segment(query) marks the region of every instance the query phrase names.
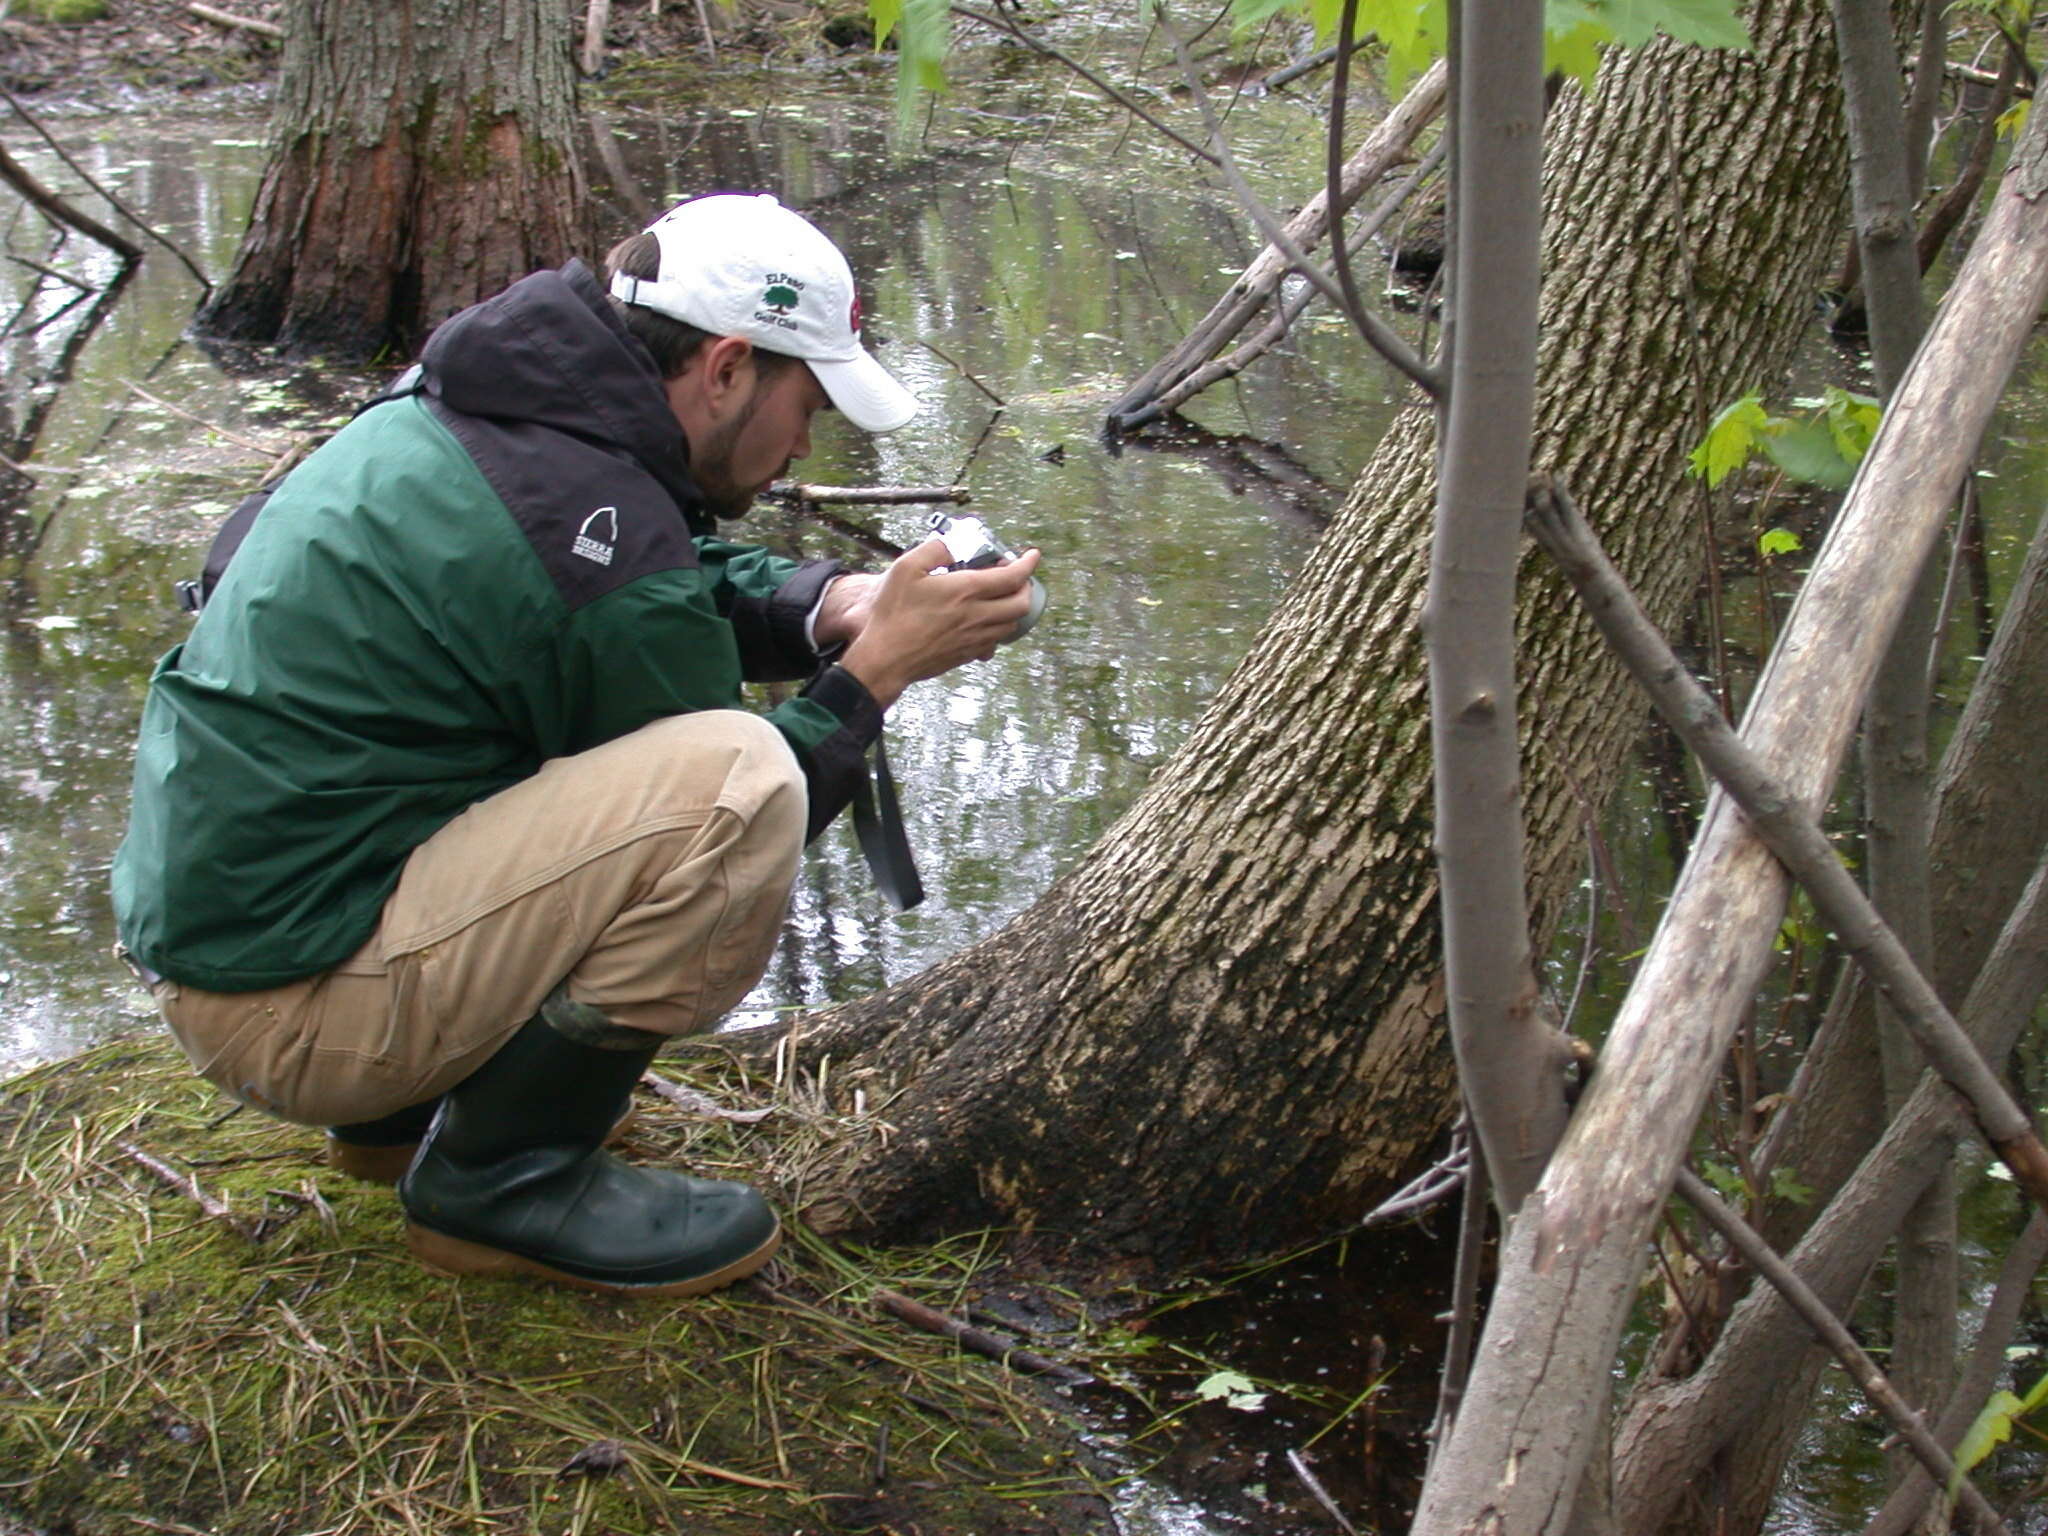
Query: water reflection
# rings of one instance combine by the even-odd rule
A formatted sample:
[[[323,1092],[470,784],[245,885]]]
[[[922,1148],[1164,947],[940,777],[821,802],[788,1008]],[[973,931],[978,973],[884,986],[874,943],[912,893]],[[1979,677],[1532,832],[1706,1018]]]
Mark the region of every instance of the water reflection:
[[[910,973],[995,926],[1043,892],[1128,803],[1250,640],[1314,540],[1315,519],[1246,470],[1252,459],[1279,466],[1312,505],[1316,480],[1342,486],[1375,439],[1396,390],[1341,337],[1310,329],[1294,351],[1201,403],[1214,470],[1187,453],[1105,452],[1096,430],[1110,393],[1196,319],[1249,250],[1236,219],[1171,155],[1069,106],[1054,144],[1041,89],[1001,86],[941,107],[908,155],[891,150],[889,81],[852,69],[830,89],[775,73],[741,77],[710,114],[625,95],[607,109],[591,171],[609,239],[687,191],[774,186],[838,234],[861,271],[877,349],[929,405],[910,429],[877,441],[827,422],[803,478],[836,483],[966,483],[977,510],[1011,540],[1042,546],[1053,607],[1028,641],[948,679],[919,686],[892,714],[889,743],[930,897],[916,913],[894,915],[873,890],[848,832],[834,830],[811,853],[783,944],[741,1018],[853,996]],[[7,427],[40,410],[28,492],[1,573],[10,591],[0,697],[0,1066],[63,1053],[146,1016],[146,1000],[106,958],[112,935],[104,878],[123,825],[132,734],[150,665],[184,630],[168,587],[194,567],[212,526],[300,430],[329,426],[372,377],[242,368],[183,339],[198,289],[176,261],[157,253],[74,360],[69,387],[37,390],[10,353]],[[261,124],[245,111],[198,119],[68,119],[54,128],[83,166],[217,274],[226,270],[261,168]],[[862,539],[765,505],[751,522],[763,540],[875,565],[874,545],[916,543],[922,508],[857,509]],[[1265,126],[1243,117],[1257,175],[1303,179],[1310,158],[1302,113],[1280,103]],[[9,145],[40,176],[93,204],[27,139]],[[9,347],[60,348],[66,322],[9,336]],[[54,305],[23,276],[10,307]]]

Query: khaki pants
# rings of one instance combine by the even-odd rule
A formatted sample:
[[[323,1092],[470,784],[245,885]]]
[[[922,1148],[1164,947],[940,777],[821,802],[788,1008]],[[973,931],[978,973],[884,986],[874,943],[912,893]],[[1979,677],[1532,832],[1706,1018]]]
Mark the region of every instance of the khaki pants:
[[[571,998],[601,1007],[612,1022],[668,1035],[703,1030],[744,996],[767,966],[794,880],[808,812],[804,782],[789,746],[774,728],[752,714],[720,711],[667,718],[589,752],[547,763],[537,775],[471,807],[413,851],[368,943],[335,970],[271,990],[221,995],[162,981],[154,990],[159,1008],[198,1071],[239,1100],[283,1118],[315,1126],[377,1118],[444,1092],[490,1057],[565,978]]]

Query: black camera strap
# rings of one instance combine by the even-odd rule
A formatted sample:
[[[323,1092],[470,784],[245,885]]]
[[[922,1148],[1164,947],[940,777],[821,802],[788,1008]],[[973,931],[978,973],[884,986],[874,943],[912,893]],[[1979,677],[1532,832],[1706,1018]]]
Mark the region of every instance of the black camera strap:
[[[852,799],[853,822],[859,846],[879,890],[898,910],[910,910],[924,899],[924,890],[901,819],[899,800],[882,738],[875,742],[873,784],[862,774]]]

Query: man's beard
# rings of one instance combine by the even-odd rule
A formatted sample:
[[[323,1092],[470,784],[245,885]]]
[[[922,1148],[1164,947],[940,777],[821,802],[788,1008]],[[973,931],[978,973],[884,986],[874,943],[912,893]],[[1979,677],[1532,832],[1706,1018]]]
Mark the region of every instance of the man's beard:
[[[691,472],[707,511],[718,520],[731,520],[745,517],[769,481],[743,487],[733,480],[732,457],[739,436],[755,415],[765,381],[756,376],[750,395],[736,418],[715,432],[692,459]],[[787,469],[787,461],[774,478]]]

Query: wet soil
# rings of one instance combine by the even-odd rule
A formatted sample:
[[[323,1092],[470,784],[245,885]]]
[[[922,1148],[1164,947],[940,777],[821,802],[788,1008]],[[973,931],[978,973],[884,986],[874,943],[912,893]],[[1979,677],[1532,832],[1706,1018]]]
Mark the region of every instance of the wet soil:
[[[18,3],[0,21],[0,86],[20,97],[43,102],[81,97],[99,99],[134,91],[196,92],[267,78],[275,67],[280,41],[262,30],[230,26],[196,15],[184,0],[105,0],[99,19],[71,23],[38,19],[38,6]],[[285,0],[236,0],[213,8],[275,29],[282,21]]]
[[[286,0],[223,0],[206,11],[257,23],[244,28],[196,11],[188,0],[18,0],[11,8],[0,4],[0,87],[35,104],[81,99],[102,102],[131,92],[191,93],[268,80],[275,73],[282,45],[277,29],[285,22]],[[598,76],[638,60],[731,50],[758,56],[791,46],[828,52],[869,45],[873,37],[862,5],[846,0],[820,5],[807,0],[743,0],[704,8],[670,2],[666,5],[622,4],[614,6],[604,32]],[[94,19],[68,22],[42,19],[43,9],[78,4],[100,12]],[[584,6],[577,0],[575,38],[582,48]],[[707,46],[704,30],[707,15],[713,36]]]

